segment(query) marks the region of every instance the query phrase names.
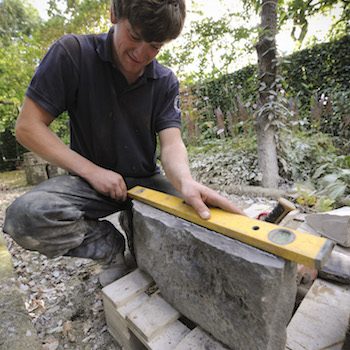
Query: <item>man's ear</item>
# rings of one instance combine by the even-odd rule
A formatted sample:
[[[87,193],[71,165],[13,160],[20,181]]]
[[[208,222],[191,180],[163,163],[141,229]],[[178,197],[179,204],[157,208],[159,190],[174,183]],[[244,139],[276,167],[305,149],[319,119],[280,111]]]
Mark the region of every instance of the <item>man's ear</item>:
[[[116,24],[117,22],[116,14],[115,13],[113,4],[111,4],[110,9],[110,19],[112,24]]]

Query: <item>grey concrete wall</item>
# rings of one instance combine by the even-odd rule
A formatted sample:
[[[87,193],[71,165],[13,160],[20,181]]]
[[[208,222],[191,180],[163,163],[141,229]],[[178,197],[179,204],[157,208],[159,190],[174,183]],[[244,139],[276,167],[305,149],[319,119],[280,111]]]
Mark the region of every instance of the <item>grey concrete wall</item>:
[[[242,243],[193,224],[143,204],[135,202],[134,209],[134,240],[136,256],[139,267],[151,275],[158,286],[163,297],[180,312],[233,350],[277,350],[284,349],[286,340],[286,326],[290,319],[294,305],[296,292],[296,265],[292,263]]]

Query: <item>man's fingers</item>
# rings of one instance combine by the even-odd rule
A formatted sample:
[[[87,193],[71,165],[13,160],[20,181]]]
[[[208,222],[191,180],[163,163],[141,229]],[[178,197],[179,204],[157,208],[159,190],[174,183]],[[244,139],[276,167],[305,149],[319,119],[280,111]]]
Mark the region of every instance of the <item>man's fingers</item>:
[[[216,191],[209,191],[208,195],[207,196],[206,203],[213,206],[218,207],[227,211],[230,212],[246,216],[246,214],[238,207],[231,202],[231,201],[215,192]]]
[[[195,198],[194,198],[189,201],[188,202],[189,205],[191,205],[201,218],[206,220],[210,218],[210,211],[208,208],[201,199]]]

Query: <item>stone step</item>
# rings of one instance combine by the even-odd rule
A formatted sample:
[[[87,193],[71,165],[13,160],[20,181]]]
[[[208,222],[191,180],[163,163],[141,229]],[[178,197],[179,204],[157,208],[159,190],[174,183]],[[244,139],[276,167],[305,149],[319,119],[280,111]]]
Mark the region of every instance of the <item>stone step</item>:
[[[222,345],[198,327],[191,329],[178,319],[182,316],[161,297],[157,288],[152,287],[154,281],[147,275],[138,269],[107,286],[102,291],[106,321],[109,332],[120,346],[125,350],[190,350],[205,349],[222,350],[226,349]]]
[[[322,349],[333,350],[341,350],[344,343],[349,320],[350,310],[350,287],[334,283],[319,279],[316,279],[297,310],[287,328],[287,339],[286,350],[318,350]]]

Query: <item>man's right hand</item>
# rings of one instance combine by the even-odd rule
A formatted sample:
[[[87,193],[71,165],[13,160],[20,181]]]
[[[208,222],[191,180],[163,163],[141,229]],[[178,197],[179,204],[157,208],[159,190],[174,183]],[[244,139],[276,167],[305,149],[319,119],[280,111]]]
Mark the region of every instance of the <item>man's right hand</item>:
[[[90,172],[88,176],[85,176],[85,178],[95,190],[104,195],[110,197],[115,200],[120,201],[125,201],[127,198],[127,187],[123,178],[120,174],[110,170],[98,167],[94,171]]]
[[[28,97],[26,97],[16,125],[16,133],[17,139],[20,143],[40,156],[47,161],[60,167],[87,180],[94,189],[100,193],[119,201],[125,201],[127,197],[127,188],[123,178],[120,174],[100,167],[96,165],[71,149],[60,140],[49,128],[49,126],[55,118]]]

